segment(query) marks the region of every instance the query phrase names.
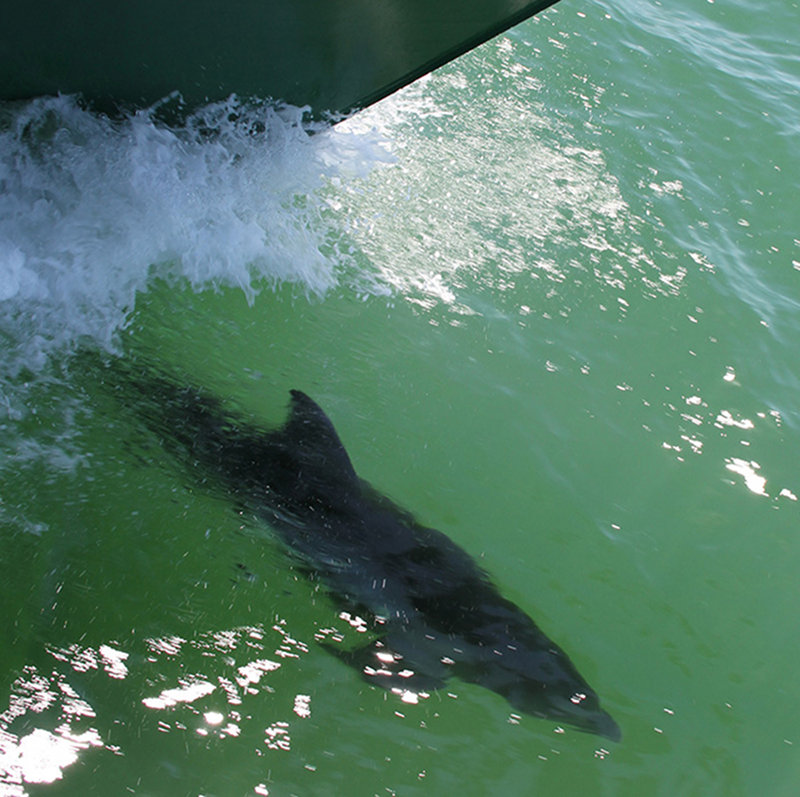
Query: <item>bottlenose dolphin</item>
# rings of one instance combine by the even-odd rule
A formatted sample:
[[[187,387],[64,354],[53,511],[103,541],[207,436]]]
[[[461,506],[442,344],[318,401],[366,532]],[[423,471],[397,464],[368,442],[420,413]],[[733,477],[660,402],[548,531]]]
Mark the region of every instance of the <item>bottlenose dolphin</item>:
[[[321,581],[342,608],[368,621],[374,634],[371,644],[349,651],[327,642],[325,648],[358,671],[368,682],[408,697],[441,688],[450,676],[481,685],[505,697],[515,710],[619,741],[622,732],[563,650],[546,636],[518,606],[503,597],[470,556],[443,533],[419,524],[414,517],[360,479],[332,423],[320,407],[302,391],[292,389],[288,418],[282,427],[266,431],[227,411],[216,397],[196,388],[180,386],[162,375],[134,379],[141,398],[138,409],[166,447],[174,452],[208,484],[209,477],[221,483],[227,494],[265,520],[311,576]]]

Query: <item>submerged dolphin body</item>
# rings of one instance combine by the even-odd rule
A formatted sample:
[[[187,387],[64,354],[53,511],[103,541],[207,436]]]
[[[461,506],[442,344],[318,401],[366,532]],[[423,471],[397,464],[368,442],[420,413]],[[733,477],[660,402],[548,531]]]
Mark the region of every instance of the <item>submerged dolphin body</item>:
[[[565,724],[618,741],[622,732],[564,652],[520,608],[502,596],[470,556],[444,534],[424,526],[357,476],[349,457],[330,420],[312,398],[293,389],[288,419],[281,428],[265,431],[236,418],[212,396],[156,376],[139,383],[147,423],[183,460],[220,481],[231,496],[267,521],[309,573],[322,581],[340,605],[369,620],[378,639],[363,648],[347,651],[328,643],[324,647],[358,670],[368,682],[401,694],[430,692],[453,676],[500,693],[517,711]]]

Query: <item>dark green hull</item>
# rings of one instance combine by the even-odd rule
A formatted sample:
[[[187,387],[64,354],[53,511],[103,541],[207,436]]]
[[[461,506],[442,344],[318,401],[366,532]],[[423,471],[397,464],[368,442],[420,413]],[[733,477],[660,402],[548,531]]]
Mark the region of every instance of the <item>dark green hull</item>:
[[[147,107],[177,90],[189,107],[230,96],[269,98],[312,107],[315,113],[346,114],[372,103],[552,4],[555,0],[261,0],[191,0],[131,0],[119,3],[96,0],[33,0],[12,2],[3,11],[0,29],[0,99],[15,100],[59,93],[78,93],[100,110]]]

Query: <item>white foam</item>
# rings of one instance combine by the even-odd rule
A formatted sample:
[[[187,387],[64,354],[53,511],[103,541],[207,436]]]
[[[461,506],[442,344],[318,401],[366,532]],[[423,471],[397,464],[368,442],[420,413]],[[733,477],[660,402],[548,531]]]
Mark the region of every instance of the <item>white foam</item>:
[[[156,275],[185,280],[197,289],[238,285],[251,301],[260,288],[271,282],[294,281],[315,294],[326,290],[336,281],[341,256],[324,247],[336,222],[326,210],[325,185],[363,173],[388,157],[374,133],[318,128],[309,136],[303,109],[245,106],[234,99],[205,107],[178,130],[156,124],[150,111],[113,121],[82,109],[72,97],[61,96],[0,109],[0,336],[6,344],[0,357],[0,381],[25,369],[38,373],[51,355],[85,337],[109,349],[128,319],[137,297]]]

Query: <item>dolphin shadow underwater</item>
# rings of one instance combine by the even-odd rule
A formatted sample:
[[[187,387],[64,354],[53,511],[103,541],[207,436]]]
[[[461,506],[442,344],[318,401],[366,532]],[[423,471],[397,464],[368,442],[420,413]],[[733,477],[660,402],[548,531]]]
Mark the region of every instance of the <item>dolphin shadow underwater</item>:
[[[439,531],[424,526],[358,476],[331,421],[311,397],[292,389],[288,417],[283,427],[263,430],[225,409],[216,396],[156,374],[130,376],[123,381],[138,392],[136,412],[166,448],[197,473],[206,484],[224,486],[227,495],[268,523],[311,578],[320,580],[340,607],[367,620],[377,638],[361,648],[346,650],[330,643],[320,643],[340,660],[357,670],[367,682],[402,695],[431,693],[453,676],[501,694],[515,710],[619,741],[621,730],[565,653],[519,607],[502,596],[485,573],[464,550]]]

